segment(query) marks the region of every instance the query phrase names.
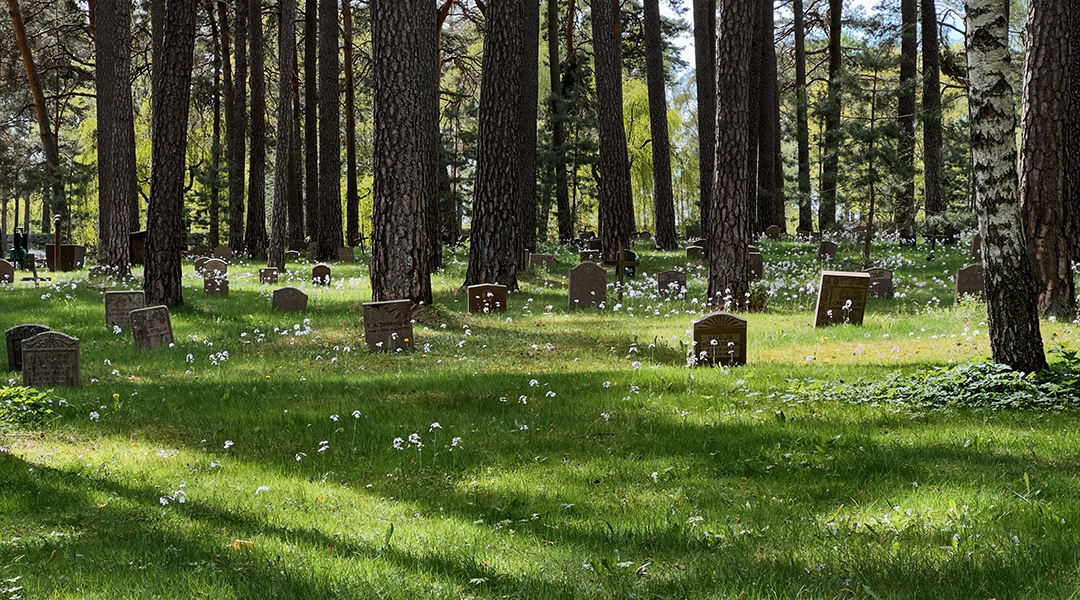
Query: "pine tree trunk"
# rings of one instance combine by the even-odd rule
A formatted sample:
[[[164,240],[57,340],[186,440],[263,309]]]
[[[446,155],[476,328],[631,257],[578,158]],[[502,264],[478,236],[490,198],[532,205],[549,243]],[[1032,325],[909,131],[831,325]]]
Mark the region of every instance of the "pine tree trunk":
[[[356,139],[355,96],[353,66],[353,41],[351,0],[342,0],[342,15],[344,54],[345,114],[346,148],[346,229],[345,244],[350,247],[356,245],[359,234],[358,190],[356,156]]]
[[[1015,120],[1013,91],[1006,72],[1009,67],[1007,0],[967,0],[967,58],[969,87],[969,104],[975,197],[981,237],[989,331],[993,359],[1020,371],[1033,372],[1047,367],[1040,333],[1033,275],[1024,233],[1023,214],[1017,191]]]
[[[339,93],[339,36],[337,0],[319,0],[319,152],[321,160],[319,166],[319,183],[320,193],[316,258],[323,261],[335,259],[343,241],[341,194],[340,151],[341,147]]]
[[[941,56],[935,0],[922,0],[922,47],[923,83],[922,106],[923,148],[923,198],[926,204],[926,217],[934,217],[946,211],[941,195]],[[936,229],[933,233],[939,235],[945,232]]]
[[[247,218],[247,225],[245,239],[247,254],[252,261],[265,261],[267,244],[265,179],[266,177],[266,94],[265,71],[265,50],[262,23],[262,0],[250,0],[249,17],[251,73],[250,81],[251,93],[251,139]]]
[[[566,101],[563,95],[559,51],[558,0],[548,0],[547,7],[548,49],[551,89],[551,105],[552,143],[555,162],[554,166],[555,194],[559,240],[565,242],[574,238],[574,229],[567,180],[565,148],[566,140],[565,124],[566,116]],[[547,212],[541,212],[541,230],[546,232]]]
[[[212,129],[211,166],[212,180],[208,205],[208,245],[212,248],[220,245],[220,207],[219,180],[222,148],[221,139],[221,92],[222,45],[217,17],[212,0],[205,0],[205,5],[210,23],[213,41],[213,64],[214,80],[212,106],[213,106]]]
[[[317,241],[320,210],[319,177],[318,104],[319,98],[317,64],[318,36],[318,0],[305,0],[305,10],[304,75],[305,79],[304,128],[305,184],[306,232],[308,239],[313,242]]]
[[[900,127],[900,135],[898,141],[899,174],[901,179],[899,191],[896,202],[896,219],[902,244],[915,244],[915,173],[914,162],[915,140],[915,122],[917,58],[917,0],[901,0],[901,41],[898,108],[898,123]]]
[[[304,240],[305,234],[304,224],[303,163],[301,156],[302,133],[301,128],[303,117],[299,89],[299,77],[298,50],[295,41],[295,22],[294,25],[294,41],[290,49],[291,57],[291,80],[293,104],[293,112],[292,119],[293,125],[292,140],[293,146],[290,169],[292,173],[289,203],[288,231],[287,244]]]
[[[759,35],[760,41],[758,63],[761,69],[760,100],[755,111],[758,118],[757,173],[756,194],[751,196],[751,201],[757,201],[757,227],[754,233],[762,233],[771,225],[784,227],[782,197],[777,211],[777,201],[781,194],[782,174],[778,182],[777,174],[780,158],[777,147],[780,133],[780,121],[774,29],[773,0],[762,0],[758,9]]]
[[[521,65],[521,87],[520,92],[518,150],[519,154],[518,185],[517,197],[519,201],[519,226],[517,260],[519,269],[525,269],[527,253],[537,250],[536,228],[538,207],[537,196],[537,145],[539,46],[539,0],[523,0],[522,5]]]
[[[232,78],[233,87],[231,119],[227,119],[227,158],[229,165],[229,245],[233,252],[240,252],[244,247],[244,227],[246,155],[248,58],[247,53],[248,6],[249,0],[235,0],[235,12],[233,45],[235,55],[234,70]]]
[[[1068,54],[1060,50],[1068,47],[1069,0],[1029,0],[1028,4],[1021,117],[1021,146],[1019,168],[1019,192],[1026,219],[1026,233],[1036,286],[1039,310],[1058,317],[1067,317],[1073,313],[1075,299],[1070,247],[1072,235],[1067,207],[1062,192],[1068,189],[1067,177],[1069,93]]]
[[[220,31],[222,66],[222,93],[225,122],[225,147],[226,175],[228,182],[228,198],[229,202],[227,209],[230,215],[229,222],[231,229],[232,191],[233,174],[232,163],[235,150],[233,137],[230,133],[238,125],[234,122],[235,90],[232,79],[233,74],[231,54],[231,41],[228,5],[225,0],[217,0],[218,20],[220,24]],[[220,224],[219,226],[217,245],[220,245]],[[215,248],[216,244],[210,247]]]
[[[806,232],[813,231],[811,196],[811,181],[809,155],[809,138],[805,43],[805,26],[802,0],[793,0],[794,21],[793,25],[795,42],[794,43],[796,77],[795,81],[796,95],[796,126],[798,173],[797,177],[798,185],[799,229]]]
[[[95,43],[97,66],[95,71],[97,100],[99,234],[107,265],[111,267],[116,275],[127,277],[130,273],[131,256],[128,225],[131,219],[129,199],[137,194],[133,105],[130,81],[131,43],[131,3],[125,0],[99,0],[95,9],[96,30]]]
[[[286,223],[291,201],[295,195],[296,184],[293,169],[295,162],[293,154],[295,147],[294,141],[293,70],[293,49],[295,45],[295,0],[280,0],[278,19],[278,37],[277,52],[279,80],[278,84],[277,137],[275,161],[273,202],[272,206],[268,266],[283,269],[285,262],[287,227]]]
[[[836,228],[836,206],[839,160],[839,147],[843,134],[841,130],[841,100],[842,88],[840,73],[842,56],[841,37],[841,22],[842,0],[829,0],[829,51],[827,97],[824,109],[825,114],[824,153],[819,195],[820,200],[818,217],[819,229],[824,231]]]
[[[1080,125],[1070,125],[1068,136],[1068,166],[1067,189],[1064,197],[1071,226],[1071,256],[1080,259]],[[1069,106],[1068,123],[1073,124],[1080,120],[1080,33],[1076,32],[1080,24],[1080,9],[1071,8],[1069,15],[1069,41],[1068,48],[1069,62],[1068,67],[1070,83],[1069,90]]]
[[[697,115],[699,167],[699,209],[702,232],[706,231],[709,218],[708,212],[714,201],[710,197],[713,187],[715,156],[715,147],[716,81],[715,77],[716,53],[716,0],[693,0],[693,10],[695,49],[695,71],[697,98]]]
[[[656,225],[655,240],[657,248],[664,250],[675,250],[678,246],[675,228],[675,222],[666,98],[660,24],[659,0],[645,0],[644,7],[645,40],[650,120],[650,132],[652,143],[654,208]]]

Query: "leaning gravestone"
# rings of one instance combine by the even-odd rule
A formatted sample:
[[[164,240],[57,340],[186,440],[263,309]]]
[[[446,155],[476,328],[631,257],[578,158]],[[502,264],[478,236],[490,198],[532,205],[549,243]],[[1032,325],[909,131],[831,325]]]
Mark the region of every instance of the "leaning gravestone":
[[[984,268],[982,264],[970,265],[956,271],[955,284],[955,300],[958,304],[964,295],[969,295],[974,296],[980,300],[984,298],[985,285],[984,280]]]
[[[204,294],[210,296],[228,296],[229,292],[229,281],[227,277],[217,277],[212,274],[210,274],[204,278]]]
[[[21,345],[23,374],[23,385],[41,389],[53,387],[81,387],[81,367],[80,344],[78,339],[56,331],[46,331],[24,340]]]
[[[759,252],[749,252],[748,256],[749,276],[751,281],[756,281],[762,279],[764,267],[763,258],[762,254]]]
[[[23,362],[22,360],[21,345],[23,341],[40,333],[50,331],[49,327],[37,324],[23,324],[11,328],[6,331],[6,345],[9,371],[21,371]]]
[[[272,302],[272,310],[287,312],[301,312],[307,309],[308,296],[297,288],[293,287],[286,287],[274,291]]]
[[[412,300],[399,300],[363,303],[363,315],[365,330],[365,339],[370,352],[412,350],[414,346],[412,322]]]
[[[583,308],[600,305],[606,302],[606,270],[601,266],[591,262],[583,262],[569,270],[569,309]]]
[[[312,281],[313,285],[330,285],[332,281],[332,272],[330,266],[324,263],[319,263],[314,266],[312,270]]]
[[[820,242],[817,256],[818,260],[832,260],[835,258],[838,248],[836,243],[827,240]]]
[[[883,268],[873,268],[863,271],[870,275],[869,292],[869,297],[879,299],[892,299],[894,295],[893,271]]]
[[[104,296],[104,300],[106,324],[111,327],[115,326],[126,327],[131,325],[129,314],[135,310],[145,308],[145,295],[143,291],[107,291]]]
[[[592,262],[597,263],[601,262],[602,257],[601,255],[601,251],[597,250],[584,250],[579,253],[579,262]]]
[[[673,271],[666,271],[657,274],[658,290],[659,293],[664,294],[678,295],[686,290],[687,277],[685,272]]]
[[[151,349],[163,346],[169,346],[173,344],[173,335],[168,308],[164,306],[157,306],[131,311],[131,323],[135,344],[142,349]]]
[[[278,280],[278,270],[275,267],[259,268],[260,284],[276,284]]]
[[[354,249],[350,247],[341,247],[338,251],[338,261],[340,262],[351,263],[356,262]]]
[[[496,284],[480,284],[467,287],[468,301],[468,312],[472,314],[479,313],[505,312],[507,304],[507,286]]]
[[[693,329],[695,364],[746,365],[747,324],[746,320],[725,312],[716,312],[693,322]]]
[[[686,248],[686,257],[692,259],[700,259],[704,257],[704,247],[693,245]]]
[[[13,283],[15,274],[14,266],[8,261],[0,259],[0,283]]]
[[[542,254],[532,253],[529,257],[529,267],[535,269],[541,266],[550,271],[555,269],[557,266],[557,262],[553,254]]]
[[[213,257],[221,260],[226,262],[230,262],[233,257],[233,253],[230,247],[226,245],[220,245],[213,249]]]
[[[228,271],[228,267],[226,262],[218,258],[212,258],[202,263],[202,271],[205,277],[214,277],[218,278],[225,277]],[[198,269],[198,261],[196,264]]]
[[[815,328],[842,323],[862,325],[870,280],[870,274],[862,272],[823,271],[822,274],[815,312]]]
[[[776,225],[770,225],[765,231],[766,235],[769,239],[776,240],[781,239],[782,231],[780,227]]]

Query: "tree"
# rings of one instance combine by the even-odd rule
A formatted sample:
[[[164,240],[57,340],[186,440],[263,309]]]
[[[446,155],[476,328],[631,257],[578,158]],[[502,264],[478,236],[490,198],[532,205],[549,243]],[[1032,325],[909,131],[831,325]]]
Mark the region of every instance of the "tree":
[[[841,103],[842,85],[841,81],[842,49],[841,41],[842,33],[842,0],[829,0],[828,25],[828,71],[827,94],[823,109],[825,123],[824,140],[824,152],[819,194],[820,199],[818,221],[819,229],[823,231],[836,228],[836,204],[838,179],[840,142],[843,135],[841,128]]]
[[[812,217],[809,151],[809,137],[807,92],[804,13],[802,0],[793,0],[794,58],[795,62],[796,118],[796,126],[798,173],[797,177],[798,185],[799,229],[806,232],[813,231]]]
[[[599,176],[600,197],[599,204],[599,226],[604,260],[615,261],[620,247],[629,247],[634,228],[627,145],[623,116],[621,44],[618,15],[618,0],[594,0],[592,7],[592,24],[596,71],[596,100],[600,147]]]
[[[753,102],[752,117],[758,123],[751,129],[757,132],[756,157],[757,161],[756,180],[751,182],[751,200],[755,205],[754,233],[763,233],[769,226],[776,225],[785,229],[782,185],[783,177],[780,156],[780,113],[777,74],[777,61],[774,38],[773,0],[759,0],[756,34],[758,41],[753,70],[759,73],[755,76],[760,82],[757,88],[758,99]],[[755,150],[752,146],[749,158],[752,165],[755,158]]]
[[[407,299],[431,303],[431,284],[424,237],[424,208],[437,191],[438,145],[438,91],[436,14],[427,0],[371,0],[374,96],[373,101],[374,138],[372,261],[370,269],[373,301]]]
[[[262,25],[262,0],[250,0],[248,16],[250,43],[251,74],[250,78],[251,96],[251,139],[247,221],[245,240],[247,254],[252,261],[260,261],[266,259],[266,248],[267,244],[265,182],[266,156],[266,96],[264,39]]]
[[[345,118],[346,148],[346,245],[351,247],[358,243],[359,231],[358,184],[357,179],[356,148],[355,95],[353,65],[353,43],[352,8],[351,0],[342,0],[342,26],[344,49]]]
[[[1080,126],[1070,126],[1068,136],[1068,163],[1067,192],[1064,197],[1067,205],[1071,226],[1071,256],[1080,258]],[[1072,9],[1069,13],[1069,42],[1068,46],[1069,64],[1068,69],[1070,81],[1069,92],[1069,106],[1068,123],[1075,123],[1080,116],[1080,34],[1075,33],[1080,25],[1080,10]]]
[[[233,44],[235,54],[234,69],[232,80],[233,85],[231,118],[227,118],[227,145],[226,152],[229,165],[229,203],[230,207],[229,222],[229,246],[235,252],[240,252],[244,247],[244,205],[247,119],[247,93],[248,69],[247,42],[249,0],[235,0],[235,12]]]
[[[210,178],[210,188],[207,214],[208,220],[208,228],[207,241],[210,247],[220,246],[220,204],[219,195],[221,167],[221,155],[222,147],[221,140],[221,123],[222,94],[219,90],[222,83],[222,37],[215,7],[213,0],[204,0],[204,4],[210,24],[213,43],[213,62],[214,80],[212,97],[213,115]]]
[[[675,220],[672,188],[670,148],[667,117],[667,108],[660,26],[659,0],[645,0],[644,7],[646,46],[646,55],[653,171],[655,216],[656,222],[655,241],[658,248],[664,250],[675,250],[678,246],[675,228]]]
[[[573,238],[573,221],[568,192],[566,166],[566,129],[565,124],[567,103],[563,93],[559,49],[558,0],[547,0],[547,21],[549,77],[551,83],[550,114],[555,194],[559,240],[567,241]],[[542,230],[546,231],[547,214],[544,213],[540,225]]]
[[[1074,309],[1075,300],[1070,247],[1072,237],[1066,204],[1062,194],[1068,189],[1067,168],[1069,119],[1068,92],[1069,88],[1068,53],[1060,51],[1068,46],[1069,0],[1029,0],[1027,18],[1021,115],[1021,147],[1019,161],[1019,192],[1024,211],[1027,238],[1038,298],[1038,310],[1061,317],[1068,317]]]
[[[283,269],[285,265],[286,223],[290,200],[296,195],[296,184],[294,166],[295,133],[293,97],[294,93],[292,71],[295,41],[295,19],[296,5],[295,0],[281,0],[279,7],[277,56],[279,73],[277,119],[277,141],[275,158],[274,187],[272,206],[268,266]]]
[[[293,122],[291,164],[292,180],[291,193],[288,204],[288,226],[287,243],[304,240],[305,236],[304,221],[304,197],[302,187],[304,162],[301,158],[301,144],[303,139],[301,129],[302,120],[301,101],[299,90],[299,77],[298,50],[295,41],[295,23],[294,26],[294,42],[290,46],[291,62],[291,79],[293,106],[292,117]]]
[[[1013,91],[1006,72],[1009,67],[1007,0],[966,0],[967,54],[973,171],[976,206],[981,237],[989,333],[993,359],[1019,371],[1034,372],[1047,367],[1039,327],[1033,274],[1024,234],[1023,215],[1017,192],[1015,125]]]
[[[898,99],[898,114],[897,119],[900,125],[900,135],[897,141],[898,146],[900,187],[896,202],[896,219],[902,243],[915,243],[914,223],[915,219],[915,170],[914,166],[917,44],[917,0],[901,0],[900,68],[899,77],[900,93]]]
[[[329,260],[337,257],[337,251],[342,245],[342,213],[340,183],[340,117],[338,76],[339,70],[337,0],[319,0],[319,55],[318,59],[319,79],[319,150],[320,158],[318,175],[320,192],[318,220],[316,256],[318,260]]]
[[[921,0],[921,30],[923,77],[922,107],[924,192],[925,212],[928,220],[944,212],[945,208],[941,191],[942,155],[942,130],[940,68],[940,43],[935,0]],[[932,236],[940,234],[935,225],[930,226]]]
[[[152,75],[152,164],[151,187],[147,216],[146,261],[143,286],[147,304],[172,306],[183,303],[181,280],[182,218],[188,115],[195,34],[195,3],[188,0],[165,0],[163,14],[152,15],[161,21],[162,30],[160,51],[155,52],[156,59]]]
[[[313,242],[317,241],[320,200],[319,189],[318,93],[318,73],[317,60],[318,38],[318,0],[305,0],[304,80],[305,91],[304,114],[304,134],[306,233],[309,240]]]
[[[521,31],[521,74],[520,103],[518,113],[519,127],[518,142],[519,164],[517,197],[519,201],[518,268],[524,268],[527,254],[537,249],[537,144],[538,96],[539,0],[525,0],[522,4]]]
[[[129,276],[131,262],[128,226],[131,220],[131,198],[137,195],[133,105],[130,81],[131,43],[131,3],[125,0],[98,0],[96,6],[96,31],[95,35],[97,112],[99,235],[105,255],[105,261],[118,276]]]
[[[698,133],[700,214],[703,233],[708,219],[708,209],[713,204],[709,196],[713,187],[715,141],[716,85],[715,72],[716,58],[716,0],[693,0],[693,10],[695,49],[695,74],[697,94],[697,121]],[[794,0],[797,4],[802,0]]]

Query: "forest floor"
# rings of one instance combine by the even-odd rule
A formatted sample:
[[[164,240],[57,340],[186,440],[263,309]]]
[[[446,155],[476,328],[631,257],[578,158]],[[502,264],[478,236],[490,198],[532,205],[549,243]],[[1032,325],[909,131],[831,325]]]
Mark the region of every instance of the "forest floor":
[[[990,368],[984,304],[953,302],[953,274],[968,261],[969,238],[927,260],[927,250],[882,242],[873,249],[877,264],[895,270],[897,298],[868,301],[864,324],[813,329],[812,314],[821,270],[858,270],[859,244],[843,242],[836,260],[818,262],[815,244],[761,239],[769,301],[766,312],[748,314],[748,365],[740,367],[687,367],[692,321],[705,315],[705,265],[639,245],[638,275],[602,309],[567,310],[566,274],[577,252],[557,248],[558,268],[522,273],[506,313],[469,315],[462,285],[466,254],[447,251],[447,266],[434,277],[436,301],[415,324],[416,352],[371,354],[365,350],[360,305],[371,298],[364,253],[355,264],[335,264],[330,288],[311,286],[311,263],[295,263],[279,284],[299,287],[311,296],[306,313],[271,312],[271,286],[258,284],[258,265],[232,265],[228,297],[206,296],[190,262],[184,264],[184,305],[171,311],[175,345],[146,351],[134,347],[130,330],[105,327],[103,296],[81,273],[60,274],[40,290],[24,283],[0,288],[0,331],[24,323],[41,323],[81,339],[83,385],[34,400],[12,371],[0,399],[0,529],[0,600],[40,598],[1074,598],[1080,585],[1080,417],[1066,384],[1052,402],[1034,405],[1022,399],[1032,378],[1013,378]],[[1080,344],[1080,324],[1043,320],[1041,330],[1053,363],[1075,361],[1068,344]],[[689,291],[676,299],[657,295],[655,274],[673,267],[689,272]]]

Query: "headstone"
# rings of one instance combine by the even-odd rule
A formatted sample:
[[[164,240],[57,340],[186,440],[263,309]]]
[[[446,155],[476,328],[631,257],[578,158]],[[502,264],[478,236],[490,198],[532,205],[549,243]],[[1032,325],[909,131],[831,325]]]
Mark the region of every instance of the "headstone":
[[[132,325],[129,316],[132,311],[145,308],[145,295],[143,291],[107,291],[104,296],[106,325],[110,327],[115,326],[126,327]]]
[[[37,324],[23,324],[11,328],[6,331],[6,345],[9,371],[21,371],[23,362],[21,348],[22,341],[43,332],[50,331],[49,327]]]
[[[598,238],[593,237],[587,241],[586,248],[592,250],[602,250],[602,241]]]
[[[204,294],[211,296],[228,296],[229,292],[229,280],[225,277],[217,277],[210,275],[204,278]]]
[[[981,246],[982,242],[980,233],[976,233],[973,238],[971,247],[970,252],[970,258],[973,260],[981,260]]]
[[[757,252],[755,253],[760,253],[761,251],[759,247],[751,245],[747,245],[747,252],[750,253]]]
[[[233,253],[230,247],[226,245],[220,245],[213,249],[213,257],[221,260],[227,263],[230,262],[233,257]]]
[[[338,251],[338,262],[352,263],[356,262],[354,249],[350,247],[341,247]]]
[[[764,231],[767,237],[773,240],[777,240],[781,239],[782,231],[780,227],[776,225],[771,225]]]
[[[496,284],[480,284],[467,287],[468,301],[468,312],[472,314],[479,313],[505,312],[507,304],[507,286]]]
[[[194,268],[196,273],[200,275],[205,275],[207,271],[206,270],[206,266],[207,262],[212,259],[205,257],[200,257],[194,260]]]
[[[583,262],[569,270],[569,309],[584,308],[594,306],[598,306],[606,301],[607,284],[606,279],[606,270],[598,264],[590,262]]]
[[[204,276],[215,277],[226,277],[228,270],[227,262],[218,258],[211,258],[202,264]]]
[[[835,258],[838,248],[837,243],[825,240],[820,242],[817,255],[818,260],[832,260]]]
[[[976,297],[981,300],[984,298],[985,285],[984,282],[984,268],[982,264],[970,265],[956,271],[955,298],[956,302],[960,302],[962,296],[971,295]]]
[[[363,314],[365,330],[365,339],[370,352],[390,351],[395,352],[401,349],[412,350],[414,345],[412,322],[412,300],[399,300],[363,303]]]
[[[652,240],[652,234],[648,231],[640,231],[635,234],[635,238],[639,240]]]
[[[620,260],[615,263],[617,269],[622,268],[626,277],[633,278],[635,275],[638,264],[637,256],[636,252],[628,249],[624,249]]]
[[[330,267],[324,263],[317,263],[312,270],[312,281],[313,285],[330,285],[332,281],[332,272]]]
[[[131,311],[131,323],[135,344],[142,349],[150,349],[173,344],[173,335],[168,308],[164,306],[157,306]]]
[[[0,283],[14,283],[15,271],[14,266],[6,260],[0,259]]]
[[[597,250],[584,250],[579,253],[579,262],[592,262],[597,263],[601,262],[602,257],[601,255],[601,251]]]
[[[693,322],[695,365],[719,364],[724,365],[745,365],[747,360],[746,352],[747,338],[747,320],[725,312],[715,312]]]
[[[658,290],[659,294],[665,294],[676,295],[682,293],[686,288],[687,277],[685,272],[673,271],[667,271],[657,274]]]
[[[597,237],[594,231],[586,230],[581,233],[581,238],[586,241],[590,241]]]
[[[272,302],[272,310],[287,312],[301,312],[307,309],[308,296],[297,288],[293,287],[286,287],[274,291]]]
[[[41,389],[53,387],[81,387],[81,367],[80,344],[78,339],[56,331],[46,331],[23,340],[21,345],[22,361],[23,385]]]
[[[92,280],[98,280],[108,278],[114,271],[108,266],[102,265],[95,266],[89,267],[88,272],[88,278]]]
[[[763,257],[760,252],[748,252],[748,262],[750,281],[756,281],[762,279],[764,268]]]
[[[865,305],[870,279],[870,274],[862,272],[823,271],[821,279],[815,312],[815,327],[821,327],[839,323],[862,324],[865,310]]]
[[[555,269],[557,266],[557,262],[553,254],[542,254],[532,253],[529,257],[529,267],[535,269],[542,266],[543,267],[550,271]]]
[[[883,268],[873,268],[863,271],[870,275],[869,296],[878,299],[892,299],[894,295],[893,271]]]
[[[129,233],[130,264],[134,265],[143,265],[145,262],[145,240],[147,232],[144,230]]]
[[[268,267],[259,269],[260,284],[276,284],[278,281],[278,270],[274,267]]]
[[[296,250],[290,250],[285,253],[285,260],[288,262],[295,262],[299,260],[300,256],[300,252]]]
[[[686,257],[690,259],[700,259],[704,258],[704,247],[693,245],[686,248]]]

